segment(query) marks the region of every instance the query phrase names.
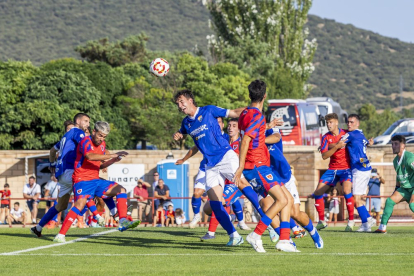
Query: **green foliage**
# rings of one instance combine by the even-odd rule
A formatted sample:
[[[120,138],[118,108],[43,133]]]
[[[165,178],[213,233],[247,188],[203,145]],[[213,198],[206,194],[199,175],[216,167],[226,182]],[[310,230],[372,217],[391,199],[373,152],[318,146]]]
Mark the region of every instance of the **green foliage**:
[[[398,120],[402,118],[401,115],[396,114],[396,113],[389,109],[384,110],[382,113],[377,113],[375,107],[371,104],[365,104],[360,107],[358,112],[361,118],[360,127],[364,132],[365,136],[368,138],[375,137],[381,134],[393,123]]]

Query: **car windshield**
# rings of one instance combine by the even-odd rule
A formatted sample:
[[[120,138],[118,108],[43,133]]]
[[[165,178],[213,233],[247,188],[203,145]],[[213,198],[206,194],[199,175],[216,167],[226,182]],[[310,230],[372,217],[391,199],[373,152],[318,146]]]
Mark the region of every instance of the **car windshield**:
[[[318,105],[319,111],[320,111],[320,115],[324,117],[325,116],[327,115],[328,111],[328,107],[324,105]]]
[[[398,127],[399,123],[400,122],[396,122],[392,124],[382,135],[391,135],[394,130]]]

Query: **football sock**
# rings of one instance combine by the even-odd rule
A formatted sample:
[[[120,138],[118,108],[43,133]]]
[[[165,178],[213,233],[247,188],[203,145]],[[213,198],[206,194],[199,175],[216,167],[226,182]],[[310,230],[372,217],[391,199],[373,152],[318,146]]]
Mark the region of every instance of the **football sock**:
[[[96,206],[93,200],[89,200],[86,205],[92,213],[95,216],[93,217],[97,217],[99,214],[97,210]],[[82,212],[84,213],[83,210]]]
[[[85,207],[81,212],[82,217],[86,212],[88,209],[85,205]]]
[[[211,216],[208,229],[209,233],[213,233],[216,232],[217,226],[218,228],[219,223],[216,217],[214,211]]]
[[[201,197],[197,198],[196,198],[193,196],[191,200],[192,207],[194,215],[198,214],[200,213],[201,201],[202,203]]]
[[[387,198],[384,209],[383,214],[381,220],[381,224],[386,225],[387,225],[388,221],[391,216],[393,212],[393,209],[396,204],[391,198]]]
[[[257,235],[261,236],[270,224],[271,224],[272,221],[273,220],[268,217],[269,216],[263,215],[259,223],[257,225],[254,231]]]
[[[274,229],[276,233],[280,236],[280,226]]]
[[[75,207],[72,207],[70,211],[68,213],[63,223],[60,232],[59,230],[59,234],[64,235],[66,235],[67,232],[77,217],[81,215],[81,211]]]
[[[117,206],[119,217],[120,220],[124,218],[126,218],[127,214],[127,194],[125,193],[120,193],[116,195],[117,202]]]
[[[265,216],[265,214],[259,204],[257,193],[255,192],[251,186],[246,186],[242,191],[243,195],[249,200],[260,215],[261,217]]]
[[[232,207],[238,221],[243,221],[244,217],[243,216],[243,209],[239,201],[240,200],[236,200],[232,205]]]
[[[357,207],[357,210],[361,219],[362,223],[366,223],[368,220],[367,214],[368,214],[366,207],[363,205],[359,207]]]
[[[230,235],[235,232],[236,232],[236,230],[231,222],[228,214],[224,209],[221,202],[219,201],[210,201],[210,204],[213,211],[214,212],[217,219],[221,225],[226,231],[228,234],[229,235]]]
[[[290,223],[287,221],[281,221],[280,226],[280,240],[289,240],[290,238]]]
[[[324,202],[323,195],[314,195],[315,201],[315,207],[318,213],[319,217],[319,221],[323,221],[325,220],[325,216],[324,211],[325,207]]]
[[[346,201],[346,206],[348,211],[349,219],[350,220],[354,220],[354,199],[352,193],[352,192],[348,194],[344,194],[344,197]]]
[[[414,212],[414,203],[409,203],[409,207],[412,212]]]
[[[42,231],[42,228],[59,213],[56,209],[55,206],[52,206],[48,211],[42,218],[39,223],[36,227],[36,228],[38,231]]]
[[[103,200],[107,206],[112,216],[114,216],[115,215],[117,211],[115,203],[113,199],[114,198],[104,198]]]
[[[290,218],[290,229],[292,229],[294,231],[300,231],[300,229],[293,218]]]
[[[305,226],[304,225],[305,230],[306,230],[312,235],[314,234],[316,229],[315,229],[311,220],[310,218],[309,220],[309,224]]]

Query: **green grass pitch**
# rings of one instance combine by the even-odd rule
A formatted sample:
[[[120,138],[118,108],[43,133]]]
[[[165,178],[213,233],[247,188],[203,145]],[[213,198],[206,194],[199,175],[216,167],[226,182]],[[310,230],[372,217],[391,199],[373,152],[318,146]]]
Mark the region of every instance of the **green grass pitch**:
[[[344,227],[331,227],[320,232],[324,240],[325,249],[317,250],[309,236],[295,240],[300,253],[286,253],[278,252],[266,233],[263,237],[266,254],[256,253],[247,242],[238,247],[226,247],[227,236],[223,230],[219,229],[214,240],[201,242],[199,238],[206,232],[206,228],[191,229],[185,228],[139,228],[121,233],[116,231],[93,237],[77,242],[19,253],[12,255],[3,255],[6,253],[52,245],[52,241],[58,230],[43,230],[44,237],[38,239],[31,234],[29,228],[0,228],[0,275],[155,275],[412,275],[414,271],[414,227],[396,227],[390,226],[387,234],[344,232]],[[110,230],[106,229],[69,229],[67,241]],[[245,238],[249,231],[239,231]]]

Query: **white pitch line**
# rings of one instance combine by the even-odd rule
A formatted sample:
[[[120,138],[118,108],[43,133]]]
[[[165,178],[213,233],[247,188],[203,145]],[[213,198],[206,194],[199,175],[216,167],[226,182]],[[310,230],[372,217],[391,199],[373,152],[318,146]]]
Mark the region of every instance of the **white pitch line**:
[[[126,254],[97,253],[87,253],[75,254],[77,253],[50,254],[46,253],[46,254],[39,253],[29,254],[17,254],[20,256],[195,256],[193,255],[202,256],[264,256],[268,255],[287,256],[307,256],[311,255],[324,256],[414,256],[414,253],[358,253],[336,253],[334,252],[330,253],[294,253],[296,254],[288,253],[268,253],[264,254],[250,253],[224,253],[203,253],[199,254],[191,253],[181,253],[173,254],[163,253],[159,253]],[[16,254],[4,253],[2,255],[10,256]]]
[[[27,249],[23,250],[16,251],[3,253],[0,253],[0,256],[17,255],[19,255],[21,253],[29,252],[38,250],[50,248],[60,246],[69,244],[85,240],[90,238],[107,234],[118,231],[117,229],[112,229],[114,230],[110,230],[102,232],[97,233],[87,236],[73,240],[63,243],[54,243],[49,245],[32,248]],[[27,254],[25,255],[29,255],[31,254]],[[43,254],[46,255],[48,254]]]

